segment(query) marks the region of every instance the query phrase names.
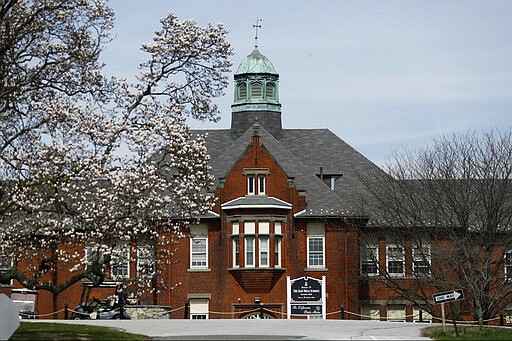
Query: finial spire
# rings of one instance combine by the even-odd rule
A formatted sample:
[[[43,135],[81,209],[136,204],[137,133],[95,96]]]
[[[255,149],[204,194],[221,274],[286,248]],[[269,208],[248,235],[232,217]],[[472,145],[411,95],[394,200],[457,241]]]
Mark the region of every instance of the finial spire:
[[[261,18],[257,17],[256,22],[256,24],[252,26],[255,28],[255,49],[258,49],[258,40],[257,42],[258,36],[258,28],[261,28],[261,24],[259,23],[263,20]]]

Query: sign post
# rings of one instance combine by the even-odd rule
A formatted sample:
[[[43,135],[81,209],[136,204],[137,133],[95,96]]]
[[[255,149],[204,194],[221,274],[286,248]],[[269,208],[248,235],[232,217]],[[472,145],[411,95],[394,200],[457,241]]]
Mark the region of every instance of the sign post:
[[[444,304],[445,302],[449,302],[458,300],[462,300],[465,298],[464,295],[464,291],[461,289],[457,289],[455,290],[449,291],[437,293],[438,294],[433,294],[433,299],[435,304],[441,304],[442,323],[443,327],[443,332],[446,333],[445,313]]]

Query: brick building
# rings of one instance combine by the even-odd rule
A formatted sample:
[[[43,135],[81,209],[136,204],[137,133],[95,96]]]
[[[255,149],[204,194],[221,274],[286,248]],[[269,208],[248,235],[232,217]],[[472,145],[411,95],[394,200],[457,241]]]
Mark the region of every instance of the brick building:
[[[271,62],[256,49],[239,64],[234,76],[235,88],[230,129],[196,131],[208,134],[206,142],[215,183],[216,204],[212,211],[191,228],[188,236],[179,240],[179,245],[169,265],[163,265],[156,282],[164,281],[167,289],[139,298],[142,303],[180,308],[173,313],[172,318],[285,318],[290,311],[290,282],[297,280],[323,280],[322,308],[314,314],[308,314],[308,318],[368,318],[410,321],[420,319],[430,321],[431,315],[419,307],[426,302],[413,302],[397,295],[386,284],[379,271],[384,268],[388,273],[400,277],[413,288],[416,284],[410,275],[428,270],[429,241],[422,246],[423,258],[418,258],[420,248],[410,243],[405,247],[394,245],[385,228],[371,224],[372,212],[370,196],[363,184],[363,177],[382,176],[382,170],[330,131],[326,129],[283,129],[279,96],[279,76]],[[127,259],[126,267],[115,269],[117,279],[128,280],[140,275],[144,264],[143,250],[132,244]],[[78,301],[81,288],[77,284],[58,295],[58,307]],[[51,296],[40,292],[36,311],[41,314],[52,312]],[[312,302],[302,302],[305,307]],[[98,291],[97,296],[106,295]]]
[[[201,225],[192,227],[190,240],[181,244],[177,256],[180,261],[172,268],[170,277],[181,283],[171,293],[169,302],[174,306],[189,304],[191,318],[261,317],[261,306],[267,318],[281,318],[287,314],[287,278],[294,279],[305,277],[321,280],[325,275],[326,294],[324,312],[328,318],[358,318],[357,312],[369,316],[406,320],[406,314],[412,315],[413,307],[410,302],[398,299],[388,300],[394,293],[385,290],[379,280],[371,280],[372,273],[360,261],[360,241],[370,217],[368,198],[361,176],[373,176],[383,171],[327,129],[282,129],[281,108],[279,101],[279,76],[269,59],[255,49],[239,66],[234,76],[235,90],[230,129],[199,131],[208,134],[207,146],[216,183],[215,193],[218,200],[211,217],[203,220]],[[381,243],[382,261],[386,259],[385,239],[378,233],[375,238]]]

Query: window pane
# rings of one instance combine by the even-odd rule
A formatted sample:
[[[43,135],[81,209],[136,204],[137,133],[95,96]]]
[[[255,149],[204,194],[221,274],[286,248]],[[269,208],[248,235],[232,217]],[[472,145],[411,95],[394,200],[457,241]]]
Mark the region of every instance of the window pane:
[[[413,249],[413,271],[415,275],[420,276],[426,276],[430,274],[430,247],[426,246],[424,247],[417,247]]]
[[[378,246],[368,246],[362,250],[361,257],[361,275],[376,275],[378,272]]]
[[[512,251],[507,251],[504,256],[504,265],[505,275],[508,280],[512,279]]]
[[[261,237],[259,242],[260,260],[260,266],[267,266],[269,265],[268,260],[268,237]]]
[[[192,258],[191,263],[191,267],[207,267],[207,238],[203,237],[199,238],[195,237],[197,238],[192,238],[192,242],[191,244],[192,248],[191,253]]]
[[[403,248],[398,246],[387,246],[387,269],[388,273],[393,274],[397,274],[404,275],[404,257]]]
[[[246,266],[254,266],[254,237],[246,237],[245,240],[246,240],[245,249],[245,260]]]
[[[275,267],[280,267],[281,265],[281,239],[277,237],[276,236],[274,243],[274,257]]]
[[[258,178],[258,194],[263,195],[265,194],[265,176],[263,175],[259,175]]]
[[[248,190],[248,194],[253,194],[255,193],[254,182],[254,175],[250,175],[248,176],[247,177],[247,182]]]
[[[137,273],[139,277],[150,277],[154,276],[155,269],[154,264],[155,266],[155,259],[154,248],[149,246],[141,246],[137,248]]]
[[[120,250],[113,250],[112,254],[111,269],[111,274],[113,278],[125,278],[129,277],[129,259],[130,257],[128,248]]]
[[[233,246],[234,250],[233,255],[233,262],[234,267],[239,267],[240,265],[240,252],[239,243],[239,239],[238,237],[233,239]]]
[[[322,266],[324,265],[323,254],[323,240],[325,240],[321,237],[311,237],[313,238],[308,238],[309,252],[308,259],[308,265],[311,266]]]

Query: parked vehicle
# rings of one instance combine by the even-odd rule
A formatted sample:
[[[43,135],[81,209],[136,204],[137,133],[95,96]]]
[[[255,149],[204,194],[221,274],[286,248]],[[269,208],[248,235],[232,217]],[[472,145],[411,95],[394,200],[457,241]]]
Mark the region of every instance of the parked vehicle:
[[[76,320],[87,319],[130,319],[129,314],[124,309],[126,299],[123,284],[116,286],[115,294],[108,299],[104,300],[100,300],[94,297],[89,299],[91,291],[94,287],[84,285],[79,304],[72,310],[71,318]]]

